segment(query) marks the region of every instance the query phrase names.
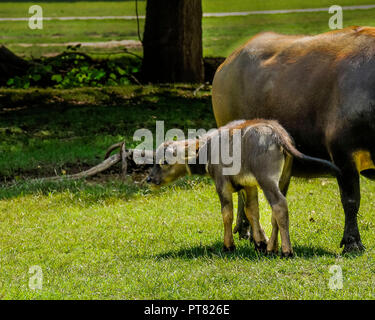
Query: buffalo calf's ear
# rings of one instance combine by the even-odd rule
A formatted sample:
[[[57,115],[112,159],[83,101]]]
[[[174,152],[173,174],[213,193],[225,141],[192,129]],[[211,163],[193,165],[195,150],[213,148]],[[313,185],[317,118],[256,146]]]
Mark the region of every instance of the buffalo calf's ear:
[[[198,157],[199,149],[199,140],[197,139],[195,140],[188,140],[190,141],[185,144],[185,161]]]
[[[159,162],[159,166],[162,168],[166,167],[166,164],[163,163],[163,159],[160,159]]]
[[[177,154],[178,150],[177,146],[173,146],[173,154],[172,152],[173,156],[173,157],[177,157]]]

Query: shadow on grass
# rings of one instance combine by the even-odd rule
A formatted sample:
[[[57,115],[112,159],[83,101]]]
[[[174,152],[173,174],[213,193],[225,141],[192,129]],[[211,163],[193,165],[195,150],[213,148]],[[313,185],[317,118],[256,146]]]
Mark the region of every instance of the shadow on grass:
[[[218,241],[209,246],[197,246],[188,248],[184,248],[174,251],[170,251],[156,255],[156,258],[161,259],[167,259],[180,258],[190,260],[188,259],[205,258],[223,258],[231,260],[244,259],[248,260],[281,259],[281,255],[269,255],[256,251],[253,244],[238,247],[236,251],[228,253],[222,251],[222,242]],[[336,257],[337,254],[320,247],[314,247],[297,245],[293,247],[296,258],[309,259],[319,257]]]

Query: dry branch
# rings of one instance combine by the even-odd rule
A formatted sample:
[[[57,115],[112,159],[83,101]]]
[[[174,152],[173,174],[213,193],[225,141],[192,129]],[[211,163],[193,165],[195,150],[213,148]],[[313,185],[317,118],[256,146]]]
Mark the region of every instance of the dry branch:
[[[85,178],[96,175],[97,174],[109,168],[117,163],[121,161],[121,156],[120,154],[116,154],[108,158],[101,163],[85,171],[76,174],[59,176],[42,178],[40,179],[32,179],[35,181],[56,181],[66,179],[71,180],[75,180]]]
[[[142,165],[146,164],[151,163],[154,158],[155,153],[151,150],[142,150],[140,153],[136,152],[137,157],[141,157],[143,158],[134,159],[134,155],[136,150],[132,149],[127,150],[125,147],[125,142],[121,142],[115,144],[108,148],[103,162],[87,170],[75,174],[42,178],[37,179],[33,179],[33,181],[57,181],[66,179],[69,180],[74,180],[86,178],[93,176],[106,170],[121,161],[122,173],[123,178],[125,179],[127,173],[128,165],[128,161],[133,161],[137,165]],[[111,152],[120,147],[120,152],[110,156]]]
[[[124,180],[126,178],[128,162],[127,164],[127,156],[128,154],[125,148],[125,144],[124,142],[121,146],[120,152],[122,161],[122,176]]]

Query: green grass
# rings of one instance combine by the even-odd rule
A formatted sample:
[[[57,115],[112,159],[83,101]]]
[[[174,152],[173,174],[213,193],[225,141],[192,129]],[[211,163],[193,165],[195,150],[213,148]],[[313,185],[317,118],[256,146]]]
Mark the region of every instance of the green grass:
[[[202,0],[203,12],[228,12],[245,11],[264,10],[287,9],[305,8],[328,7],[332,5],[366,5],[372,2],[369,0],[309,0],[305,1],[297,0],[269,0],[265,1],[261,0]],[[126,15],[135,15],[135,1],[79,1],[75,2],[57,1],[39,1],[38,4],[42,6],[44,16],[48,17],[69,16],[103,16]],[[12,2],[2,2],[0,5],[0,17],[29,17],[28,10],[30,6],[35,4],[35,2],[25,1],[17,1],[16,5]],[[139,0],[139,14],[144,16],[145,12],[146,2]]]
[[[5,45],[15,52],[24,55],[37,57],[41,55],[61,52],[64,48],[63,42],[90,42],[120,40],[138,40],[136,21],[107,20],[97,21],[87,21],[44,21],[44,30],[30,30],[27,26],[27,22],[0,22],[0,38]],[[317,13],[301,13],[270,15],[257,15],[242,17],[203,18],[203,47],[205,56],[227,56],[238,46],[257,33],[263,31],[274,31],[291,34],[314,34],[329,31],[328,22],[330,14],[322,12]],[[344,11],[344,26],[357,25],[365,25],[374,26],[374,18],[375,10]],[[62,43],[61,47],[20,47],[18,43],[36,44],[41,43]],[[82,51],[100,52],[100,49],[90,48]],[[118,51],[118,49],[109,49],[106,51]],[[142,30],[145,22],[141,20]]]
[[[339,5],[343,6],[354,5],[366,5],[371,4],[372,0],[302,0],[266,0],[268,1],[260,0],[202,0],[203,12],[225,12],[248,11],[267,10],[290,9],[315,8],[322,8],[329,7],[333,5]]]
[[[203,19],[203,34],[204,56],[227,56],[239,46],[244,43],[254,35],[260,32],[267,31],[272,31],[287,34],[317,34],[329,31],[328,21],[331,16],[328,13],[321,12],[317,13],[301,13],[268,15],[260,15],[240,17],[231,17],[207,18]],[[375,19],[374,21],[375,10],[366,10],[364,11],[348,11],[344,13],[344,27],[355,25],[375,26]]]
[[[107,2],[103,1],[78,1],[74,2],[64,1],[52,1],[48,2],[38,1],[40,2],[17,1],[17,5],[12,2],[4,2],[0,4],[0,17],[29,17],[30,15],[28,12],[30,6],[37,4],[41,6],[43,10],[43,15],[46,17],[79,16],[106,16],[135,15],[135,1],[111,1]],[[139,13],[144,15],[145,9],[145,1],[139,1]]]
[[[24,184],[17,187],[18,194],[0,201],[1,222],[0,227],[1,260],[0,269],[0,293],[4,299],[240,299],[374,299],[374,244],[373,201],[374,185],[364,181],[362,206],[359,224],[367,250],[363,255],[341,257],[338,245],[343,228],[343,220],[336,184],[332,179],[307,181],[299,179],[293,179],[288,199],[290,208],[291,238],[297,257],[288,260],[258,255],[247,241],[240,241],[236,238],[237,252],[233,254],[221,254],[223,229],[221,220],[219,203],[213,185],[208,180],[192,178],[156,192],[115,181],[105,184],[72,183],[36,186]],[[29,275],[27,270],[35,264],[42,268],[44,279],[42,291],[33,291],[28,288]],[[328,286],[330,277],[329,268],[332,264],[341,266],[344,278],[342,290],[330,290]],[[270,221],[270,210],[262,195],[260,203],[262,225],[269,236],[271,230]],[[9,189],[0,191],[3,196]]]
[[[362,201],[358,222],[366,252],[360,255],[341,256],[339,245],[343,230],[344,219],[336,182],[332,179],[293,179],[288,196],[291,226],[291,239],[296,255],[294,259],[260,256],[248,242],[236,239],[237,251],[231,255],[221,253],[223,233],[219,202],[212,182],[207,178],[185,178],[170,186],[154,191],[145,186],[132,184],[129,180],[124,182],[114,173],[106,179],[53,183],[29,182],[21,177],[50,175],[55,167],[57,172],[69,162],[78,167],[83,163],[92,164],[99,162],[105,148],[110,144],[125,138],[130,142],[133,131],[142,127],[153,129],[156,120],[166,120],[166,128],[211,128],[214,124],[208,91],[203,91],[194,97],[192,86],[176,85],[172,87],[125,87],[99,89],[51,90],[0,90],[0,104],[7,109],[1,111],[0,124],[0,176],[5,179],[19,176],[17,184],[3,184],[0,191],[0,298],[5,299],[350,299],[374,299],[374,287],[375,232],[373,218],[375,184],[362,178]],[[331,275],[328,268],[333,265],[342,266],[344,281],[342,290],[330,290],[328,286]],[[29,289],[29,267],[39,265],[43,272],[43,288],[39,291]],[[271,230],[270,209],[261,193],[260,204],[261,222],[269,236]]]
[[[45,21],[43,30],[33,30],[29,29],[26,22],[1,22],[2,37],[6,43],[54,43],[76,41],[88,42],[93,41],[97,42],[115,40],[132,40],[137,38],[136,22],[127,20],[100,20],[99,22],[94,20],[75,20],[67,22],[63,21]],[[100,30],[98,30],[98,24],[100,24]]]
[[[45,21],[43,30],[33,30],[29,29],[26,22],[0,22],[1,38],[3,44],[13,51],[24,55],[38,57],[43,54],[62,52],[66,47],[65,42],[100,42],[116,40],[138,40],[136,21],[122,20],[103,20],[99,21],[91,20],[85,20],[83,21]],[[112,52],[123,50],[120,48],[100,49],[88,47],[80,49],[85,52],[91,51],[92,52],[108,51]],[[61,44],[61,46],[57,46],[38,47],[40,46],[24,47],[16,44],[47,44],[50,43]],[[145,21],[141,21],[142,27]],[[139,52],[141,50],[130,50]]]

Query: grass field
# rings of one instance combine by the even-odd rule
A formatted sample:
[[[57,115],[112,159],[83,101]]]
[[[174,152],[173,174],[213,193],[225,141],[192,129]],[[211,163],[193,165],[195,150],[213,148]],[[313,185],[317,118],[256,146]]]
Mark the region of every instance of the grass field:
[[[204,56],[227,56],[239,46],[247,41],[252,36],[260,32],[267,31],[274,31],[286,34],[316,34],[330,31],[328,24],[330,15],[321,11],[320,13],[299,13],[237,17],[203,18],[203,34]],[[375,26],[375,10],[366,10],[364,11],[349,11],[344,13],[344,27],[355,25]]]
[[[0,22],[0,41],[14,51],[20,54],[37,57],[43,54],[61,52],[64,48],[66,42],[92,42],[118,40],[138,40],[136,21],[114,20],[105,20],[95,21],[89,20],[87,21],[45,21],[43,30],[32,30],[28,28],[26,21],[10,22]],[[294,34],[304,33],[313,34],[330,30],[328,26],[329,14],[322,12],[317,13],[301,13],[270,15],[260,15],[241,17],[203,18],[203,43],[205,56],[227,56],[237,46],[258,32],[268,30]],[[218,1],[203,1],[204,12],[245,11],[249,10],[318,7],[326,7],[332,4],[352,5],[367,4],[369,1],[240,1]],[[83,15],[114,15],[134,14],[134,2],[97,2],[87,3],[83,2],[73,3],[49,3],[43,3],[45,16],[58,16]],[[344,26],[357,25],[367,25],[374,26],[375,10],[344,11]],[[16,6],[6,3],[0,4],[0,16],[12,16],[19,17],[27,15],[27,9],[30,3],[20,3]],[[61,47],[23,47],[15,44],[22,44],[55,43],[62,43]],[[87,52],[99,49],[82,49]],[[140,20],[142,30],[145,20]]]
[[[86,181],[53,183],[32,183],[24,178],[48,175],[77,169],[99,162],[107,145],[125,138],[129,142],[135,129],[143,127],[153,129],[156,120],[165,119],[167,128],[211,128],[214,124],[211,108],[209,91],[200,91],[196,97],[191,86],[181,85],[172,87],[139,87],[63,90],[0,90],[2,110],[0,120],[0,174],[3,185],[0,189],[0,298],[5,299],[116,299],[353,299],[374,298],[375,256],[375,232],[373,218],[375,184],[362,179],[362,201],[359,218],[359,227],[367,249],[364,254],[341,256],[339,247],[344,219],[335,180],[326,178],[311,180],[293,179],[288,197],[291,223],[291,239],[297,257],[288,260],[258,255],[247,241],[236,241],[237,251],[231,255],[221,253],[223,231],[219,203],[212,182],[206,178],[187,178],[155,192],[144,186],[122,181],[116,172]],[[328,286],[331,275],[328,269],[333,265],[341,266],[344,280],[342,290],[331,290]],[[29,268],[36,265],[43,271],[43,289],[36,291],[29,289]],[[261,221],[269,236],[271,229],[269,208],[261,194]],[[12,186],[6,181],[15,177],[18,183]]]
[[[310,180],[293,178],[288,196],[291,226],[291,238],[296,257],[288,260],[258,254],[250,244],[235,237],[237,252],[229,254],[222,253],[223,228],[219,203],[213,183],[207,178],[194,177],[182,179],[175,184],[156,190],[121,178],[119,166],[86,181],[32,182],[33,178],[80,171],[100,162],[108,145],[126,139],[128,147],[136,147],[131,137],[136,129],[143,128],[154,130],[156,120],[165,120],[165,129],[215,128],[209,87],[194,94],[195,87],[188,85],[169,86],[138,86],[74,89],[70,90],[32,89],[24,90],[0,89],[0,299],[375,299],[375,224],[373,215],[375,184],[365,179],[361,180],[362,200],[358,220],[363,242],[367,249],[363,254],[342,256],[339,246],[344,226],[344,217],[336,181],[330,177]],[[86,42],[137,39],[136,21],[103,20],[99,21],[45,21],[43,30],[29,30],[26,22],[0,22],[0,41],[15,52],[29,56],[60,52],[65,47],[20,47],[16,43],[60,43],[74,41]],[[328,13],[321,12],[203,19],[204,56],[226,56],[241,43],[260,31],[272,30],[284,33],[300,33],[313,34],[328,31]],[[219,12],[324,7],[334,4],[349,5],[370,4],[369,0],[326,1],[262,0],[203,0],[203,12]],[[46,16],[134,15],[134,1],[83,2],[41,1]],[[0,17],[26,17],[31,2],[0,2]],[[344,12],[344,25],[374,25],[375,10]],[[43,289],[34,291],[29,288],[29,268],[36,265],[43,271]],[[328,287],[332,275],[329,271],[332,265],[341,266],[343,274],[343,289],[333,290]],[[271,231],[271,212],[261,192],[260,206],[262,224],[269,236]],[[144,14],[144,2],[140,0],[140,14]]]
[[[261,0],[203,0],[202,3],[203,12],[207,13],[216,12],[228,12],[247,11],[266,10],[285,9],[308,8],[315,8],[328,7],[332,5],[366,5],[371,4],[372,0],[309,0],[305,1],[297,0],[269,0],[265,1]],[[43,8],[44,16],[48,17],[69,16],[102,16],[125,15],[135,15],[135,1],[96,1],[92,2],[88,1],[43,1],[37,1]],[[35,2],[18,0],[11,2],[4,1],[0,5],[0,17],[27,17],[29,8]],[[146,1],[139,0],[139,14],[144,15],[145,13]],[[15,1],[18,5],[13,5]]]

